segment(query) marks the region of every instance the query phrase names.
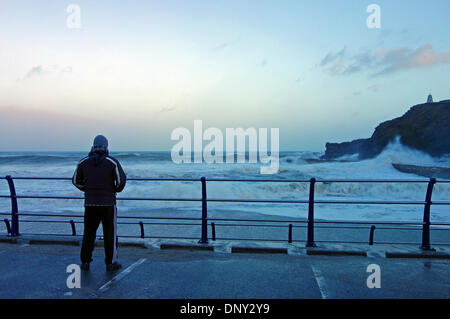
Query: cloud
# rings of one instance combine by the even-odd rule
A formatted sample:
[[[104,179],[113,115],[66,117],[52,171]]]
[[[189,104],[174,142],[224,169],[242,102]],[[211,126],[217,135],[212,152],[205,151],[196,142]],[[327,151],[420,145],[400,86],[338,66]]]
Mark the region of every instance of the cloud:
[[[41,64],[30,69],[25,76],[25,79],[28,79],[33,78],[37,76],[39,76],[43,74],[43,68]]]
[[[374,53],[375,59],[379,60],[379,63],[383,69],[374,75],[380,75],[387,74],[407,69],[432,67],[439,64],[450,63],[450,51],[446,51],[441,53],[436,53],[430,44],[426,44],[414,50],[404,47],[389,49],[381,49]]]
[[[65,66],[61,67],[57,65],[38,65],[33,67],[25,74],[25,75],[23,79],[26,80],[32,79],[43,76],[50,75],[54,75],[61,76],[63,75],[72,73],[72,67],[70,66]]]
[[[323,67],[337,60],[340,60],[345,57],[346,52],[346,48],[344,47],[342,50],[336,53],[330,52],[321,60],[320,65],[322,67]]]
[[[218,51],[224,49],[230,45],[230,43],[224,43],[220,44],[212,48],[213,51]]]
[[[375,93],[379,91],[380,87],[378,84],[373,84],[375,85],[369,85],[371,86],[367,87],[367,90]]]
[[[220,51],[227,48],[240,41],[240,37],[238,37],[233,40],[226,42],[221,43],[213,47],[212,46],[212,51]]]
[[[439,53],[435,52],[431,44],[424,44],[416,49],[412,49],[407,47],[397,47],[386,49],[380,49],[374,52],[366,50],[359,53],[350,55],[347,51],[345,47],[337,53],[331,52],[327,53],[320,63],[319,66],[331,75],[349,75],[361,72],[367,71],[371,72],[371,76],[379,76],[393,73],[405,70],[419,68],[429,68],[441,64],[450,63],[450,51],[446,51]]]
[[[175,106],[164,106],[166,107],[162,107],[159,112],[160,113],[165,113],[170,112],[176,110],[177,107]]]

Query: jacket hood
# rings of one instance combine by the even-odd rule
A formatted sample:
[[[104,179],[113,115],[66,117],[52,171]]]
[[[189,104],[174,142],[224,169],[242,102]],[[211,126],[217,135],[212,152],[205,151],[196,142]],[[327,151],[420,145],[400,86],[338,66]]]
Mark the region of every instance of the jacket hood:
[[[98,165],[105,159],[108,154],[108,153],[107,149],[106,151],[102,150],[103,151],[95,150],[92,148],[88,156],[89,156],[89,159],[94,160],[94,165]]]

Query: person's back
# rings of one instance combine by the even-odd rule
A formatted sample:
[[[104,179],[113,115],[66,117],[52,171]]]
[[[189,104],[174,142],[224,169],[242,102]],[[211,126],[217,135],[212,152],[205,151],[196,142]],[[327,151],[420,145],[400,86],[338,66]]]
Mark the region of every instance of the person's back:
[[[73,176],[73,184],[85,193],[85,200],[84,233],[80,257],[82,262],[82,269],[87,270],[92,259],[92,254],[95,242],[96,232],[100,222],[102,222],[104,235],[105,261],[108,271],[120,269],[121,265],[117,263],[117,224],[116,193],[120,192],[124,189],[126,182],[126,176],[119,162],[108,154],[108,141],[104,136],[98,135],[94,140],[93,146],[89,155],[81,160],[78,164]]]
[[[108,152],[96,151],[91,151],[88,156],[84,158],[79,162],[77,171],[74,175],[73,182],[76,187],[85,192],[85,206],[111,206],[116,204],[116,192],[121,192],[125,186],[126,181],[126,177],[119,162],[108,154]]]

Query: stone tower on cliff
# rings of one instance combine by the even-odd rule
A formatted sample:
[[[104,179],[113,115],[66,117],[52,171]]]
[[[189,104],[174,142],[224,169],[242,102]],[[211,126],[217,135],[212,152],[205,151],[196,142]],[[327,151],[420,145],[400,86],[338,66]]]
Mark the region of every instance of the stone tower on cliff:
[[[429,94],[427,99],[427,103],[433,103],[433,99],[431,94]]]

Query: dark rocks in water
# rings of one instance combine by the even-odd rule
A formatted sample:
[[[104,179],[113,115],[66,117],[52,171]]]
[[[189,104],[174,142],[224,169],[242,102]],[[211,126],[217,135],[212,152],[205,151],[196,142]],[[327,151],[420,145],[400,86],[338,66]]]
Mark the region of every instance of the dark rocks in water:
[[[369,144],[369,139],[358,139],[350,142],[336,143],[326,143],[326,149],[325,153],[323,157],[325,159],[333,159],[341,157],[345,155],[359,154],[358,158],[365,158],[360,154],[366,154],[370,149]]]
[[[396,169],[402,172],[406,173],[410,173],[430,178],[435,178],[450,179],[450,168],[442,167],[419,166],[414,165],[400,164],[393,163],[392,166]]]
[[[358,154],[359,159],[373,158],[383,151],[389,142],[394,141],[397,136],[400,138],[400,142],[406,146],[411,147],[437,157],[446,154],[450,154],[450,100],[444,100],[439,102],[419,104],[412,107],[402,116],[379,124],[370,138],[354,140],[350,142],[336,143],[326,143],[326,150],[323,158],[328,159],[332,159],[351,154]]]

